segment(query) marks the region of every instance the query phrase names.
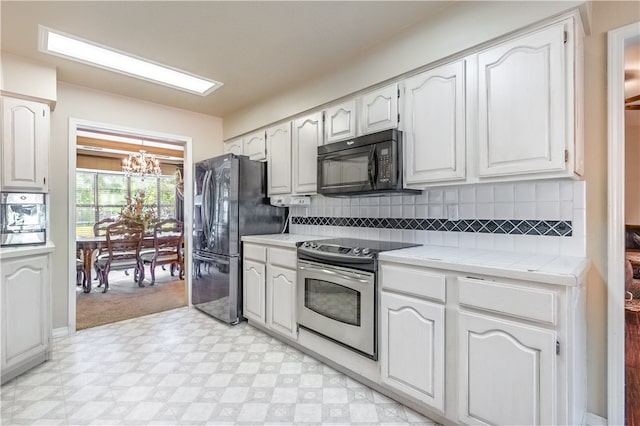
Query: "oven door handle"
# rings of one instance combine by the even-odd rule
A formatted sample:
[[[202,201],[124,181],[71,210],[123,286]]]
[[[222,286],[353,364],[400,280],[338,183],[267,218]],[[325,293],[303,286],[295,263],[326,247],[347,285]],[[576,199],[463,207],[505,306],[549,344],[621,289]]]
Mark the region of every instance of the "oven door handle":
[[[361,279],[362,275],[354,273],[355,274],[349,274],[335,271],[330,269],[304,266],[299,266],[298,269],[304,271],[317,272],[321,272],[329,274],[348,280],[357,281],[363,283],[368,283],[370,279]]]

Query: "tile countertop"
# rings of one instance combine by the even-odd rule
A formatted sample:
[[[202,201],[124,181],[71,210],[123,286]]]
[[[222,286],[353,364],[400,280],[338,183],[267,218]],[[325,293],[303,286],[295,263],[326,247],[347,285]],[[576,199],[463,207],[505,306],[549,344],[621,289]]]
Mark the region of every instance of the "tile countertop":
[[[335,237],[318,236],[314,235],[292,234],[284,233],[286,234],[277,234],[255,235],[244,236],[240,239],[244,242],[273,245],[278,246],[295,248],[297,243],[301,242],[335,238]]]
[[[416,247],[385,252],[379,255],[380,261],[390,261],[410,265],[452,270],[457,272],[481,274],[505,278],[534,281],[544,283],[571,286],[579,285],[590,264],[589,258],[562,256],[467,248],[461,248],[425,245]]]

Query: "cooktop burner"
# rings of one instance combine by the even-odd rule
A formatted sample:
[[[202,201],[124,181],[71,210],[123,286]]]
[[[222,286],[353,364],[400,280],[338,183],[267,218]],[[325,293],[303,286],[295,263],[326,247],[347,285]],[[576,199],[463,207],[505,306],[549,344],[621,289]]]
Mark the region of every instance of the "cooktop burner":
[[[376,257],[379,252],[418,246],[421,244],[390,241],[367,240],[344,238],[337,238],[335,239],[304,242],[299,247],[304,252],[311,252],[319,254],[323,253],[337,257],[372,259]]]

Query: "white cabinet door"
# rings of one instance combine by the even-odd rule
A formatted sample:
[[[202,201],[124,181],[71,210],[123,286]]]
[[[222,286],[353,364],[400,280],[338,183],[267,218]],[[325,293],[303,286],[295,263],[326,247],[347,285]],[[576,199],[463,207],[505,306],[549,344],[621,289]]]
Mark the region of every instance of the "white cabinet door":
[[[243,150],[242,148],[243,155],[249,156],[253,160],[266,160],[266,152],[265,131],[261,130],[248,135],[243,138]]]
[[[266,322],[265,307],[266,284],[265,267],[265,263],[256,262],[251,260],[243,259],[243,316],[250,320],[263,324]]]
[[[403,115],[404,133],[405,182],[407,187],[420,187],[427,183],[465,178],[466,133],[465,128],[465,83],[464,62],[463,60],[436,68],[410,78],[405,81],[405,111]]]
[[[292,128],[293,164],[293,175],[294,193],[299,194],[313,194],[317,193],[317,147],[322,144],[322,113],[318,112],[293,121]]]
[[[381,329],[380,354],[382,370],[382,382],[395,390],[408,395],[439,411],[444,411],[445,331],[445,306],[415,298],[386,292],[382,292],[381,303]]]
[[[398,127],[398,83],[393,84],[373,91],[363,95],[361,98],[361,108],[359,130],[359,135],[367,134],[376,132],[387,129]]]
[[[293,339],[297,339],[296,308],[296,272],[290,269],[272,265],[268,265],[267,270],[267,325],[272,329]]]
[[[224,143],[223,150],[225,154],[230,153],[232,153],[236,155],[243,155],[243,142],[242,138],[238,138],[226,142]]]
[[[266,133],[268,150],[268,176],[267,180],[268,188],[268,195],[289,194],[292,192],[291,142],[291,123],[288,122],[269,128]]]
[[[50,120],[49,106],[41,103],[6,97],[2,97],[2,190],[24,190],[46,192],[48,187],[47,182],[49,150]]]
[[[478,54],[479,175],[483,177],[563,170],[565,166],[565,151],[567,143],[566,124],[566,101],[564,35],[564,25],[559,24],[496,46]]]
[[[459,420],[464,424],[525,425],[550,425],[557,424],[557,399],[556,333],[552,331],[504,320],[461,311],[459,318],[459,391]]]
[[[1,276],[2,280],[2,316],[1,320],[2,350],[1,364],[3,375],[3,381],[11,375],[13,369],[31,362],[35,359],[44,360],[49,349],[51,336],[50,313],[50,282],[48,266],[48,255],[23,258],[11,259],[2,262]]]
[[[357,103],[355,99],[353,99],[340,104],[330,107],[325,110],[326,130],[325,128],[326,143],[330,143],[356,137],[357,135],[356,125],[357,107]]]

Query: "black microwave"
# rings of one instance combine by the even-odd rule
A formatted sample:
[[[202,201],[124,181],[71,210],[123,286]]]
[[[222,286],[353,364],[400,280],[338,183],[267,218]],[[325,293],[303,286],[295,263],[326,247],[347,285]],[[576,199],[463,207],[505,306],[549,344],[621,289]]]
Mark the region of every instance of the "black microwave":
[[[420,193],[420,191],[403,189],[402,150],[402,133],[396,129],[390,129],[352,139],[319,146],[317,160],[317,193],[329,196],[352,195],[374,195],[388,193]]]

